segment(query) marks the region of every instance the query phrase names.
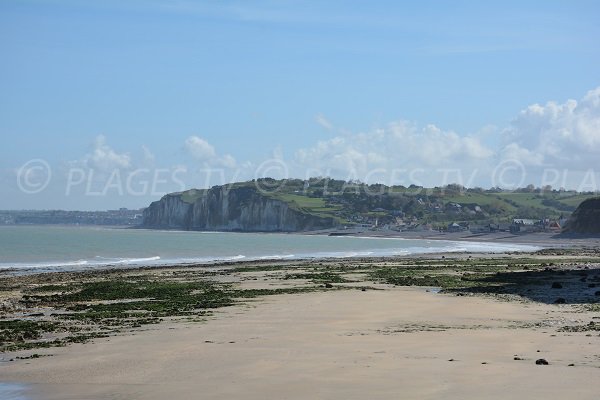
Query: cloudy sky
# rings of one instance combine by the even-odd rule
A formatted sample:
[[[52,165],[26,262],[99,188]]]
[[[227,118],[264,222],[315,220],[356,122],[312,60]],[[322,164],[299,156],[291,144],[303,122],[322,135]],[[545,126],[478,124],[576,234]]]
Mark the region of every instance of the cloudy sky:
[[[265,176],[294,177],[324,176],[390,184],[433,186],[457,182],[467,186],[511,188],[529,183],[589,191],[600,188],[600,2],[589,1],[413,2],[389,1],[142,1],[8,0],[0,2],[0,188],[0,209],[102,209],[144,206],[167,192]]]

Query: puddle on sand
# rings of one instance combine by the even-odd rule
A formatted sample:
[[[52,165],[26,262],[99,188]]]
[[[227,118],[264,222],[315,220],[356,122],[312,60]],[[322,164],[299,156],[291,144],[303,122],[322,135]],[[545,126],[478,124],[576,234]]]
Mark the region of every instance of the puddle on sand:
[[[14,383],[6,383],[0,382],[0,399],[5,400],[28,400],[30,399],[26,396],[27,386],[22,384]]]

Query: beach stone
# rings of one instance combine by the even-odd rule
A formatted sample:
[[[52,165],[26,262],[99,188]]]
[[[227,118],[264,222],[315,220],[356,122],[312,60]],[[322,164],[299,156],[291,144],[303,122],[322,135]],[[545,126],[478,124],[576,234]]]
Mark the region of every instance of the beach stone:
[[[535,364],[538,365],[549,365],[548,361],[544,359],[539,359],[535,361]]]
[[[551,289],[562,289],[563,287],[561,283],[559,282],[553,282],[551,287],[553,288]]]
[[[565,304],[566,302],[566,300],[564,298],[560,297],[561,298],[557,298],[554,302],[554,304]]]

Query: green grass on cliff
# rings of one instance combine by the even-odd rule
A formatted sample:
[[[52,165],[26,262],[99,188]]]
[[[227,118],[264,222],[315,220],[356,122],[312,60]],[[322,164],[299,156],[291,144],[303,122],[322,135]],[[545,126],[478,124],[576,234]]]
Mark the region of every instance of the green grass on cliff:
[[[203,196],[206,190],[190,189],[192,190],[188,190],[181,193],[181,199],[186,203],[192,204],[196,202],[199,198]]]
[[[377,185],[369,185],[358,183],[347,184],[342,181],[311,179],[310,186],[301,180],[282,181],[267,178],[256,181],[240,182],[226,185],[231,190],[242,188],[254,189],[258,194],[287,203],[290,208],[305,214],[321,218],[331,218],[341,225],[348,224],[360,217],[373,219],[377,216],[384,224],[394,220],[395,212],[399,210],[405,212],[408,217],[415,217],[421,222],[444,224],[459,220],[477,221],[484,223],[510,222],[514,218],[551,218],[568,217],[582,201],[594,195],[574,192],[529,190],[525,189],[514,191],[498,191],[461,188],[457,185],[450,185],[444,188],[398,187],[388,188],[378,195]],[[192,189],[179,194],[185,203],[192,204],[205,194],[206,190]],[[449,203],[462,204],[464,213],[455,213],[451,208],[447,208]],[[475,206],[480,206],[478,213],[474,213]]]

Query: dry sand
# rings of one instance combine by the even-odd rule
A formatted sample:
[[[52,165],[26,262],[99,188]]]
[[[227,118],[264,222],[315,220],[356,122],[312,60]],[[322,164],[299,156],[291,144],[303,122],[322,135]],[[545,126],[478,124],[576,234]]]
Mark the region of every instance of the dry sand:
[[[597,332],[561,333],[553,325],[569,320],[589,321],[593,314],[575,312],[575,308],[537,303],[507,302],[492,298],[435,294],[423,288],[392,288],[382,291],[341,290],[306,294],[269,296],[247,305],[221,309],[205,323],[166,322],[134,335],[97,339],[92,343],[37,351],[54,356],[15,362],[0,367],[1,381],[30,383],[28,396],[34,399],[336,399],[508,399],[597,399],[600,391],[600,338]],[[545,358],[551,365],[534,365],[537,358]]]

